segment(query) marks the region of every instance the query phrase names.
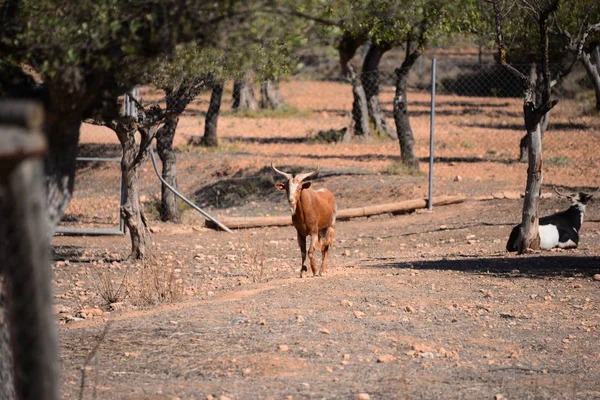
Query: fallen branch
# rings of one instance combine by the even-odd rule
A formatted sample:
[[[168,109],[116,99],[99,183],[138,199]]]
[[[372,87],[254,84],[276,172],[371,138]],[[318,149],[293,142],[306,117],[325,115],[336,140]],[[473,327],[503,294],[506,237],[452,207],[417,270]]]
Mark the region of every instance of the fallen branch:
[[[428,207],[426,199],[415,199],[401,202],[353,208],[338,211],[336,220],[347,220],[352,218],[365,217],[382,214],[390,213],[395,214]],[[244,229],[257,227],[278,226],[284,226],[292,224],[291,216],[287,215],[288,216],[260,217],[220,218],[220,221],[231,229]],[[467,199],[463,196],[441,196],[433,199],[433,205],[436,206],[461,203]],[[204,225],[214,229],[217,227],[212,221],[206,220]]]

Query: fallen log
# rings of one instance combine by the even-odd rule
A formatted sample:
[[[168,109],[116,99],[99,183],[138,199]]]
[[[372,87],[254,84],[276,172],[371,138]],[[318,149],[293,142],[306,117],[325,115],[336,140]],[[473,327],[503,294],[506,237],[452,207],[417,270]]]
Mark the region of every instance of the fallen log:
[[[395,214],[425,208],[427,207],[427,199],[415,199],[401,202],[376,205],[338,210],[336,220],[347,220],[352,218],[365,217],[382,214],[390,213]],[[231,229],[244,229],[257,227],[278,226],[292,225],[291,215],[285,216],[263,217],[241,217],[219,218],[220,222]],[[466,200],[464,196],[442,196],[433,198],[433,206],[437,206],[461,203]],[[205,226],[214,229],[219,228],[211,220],[205,220]]]

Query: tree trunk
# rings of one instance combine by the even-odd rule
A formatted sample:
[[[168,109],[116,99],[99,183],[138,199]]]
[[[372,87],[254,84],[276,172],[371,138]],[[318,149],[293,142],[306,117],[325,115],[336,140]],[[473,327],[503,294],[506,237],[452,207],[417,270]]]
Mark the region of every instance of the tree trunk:
[[[283,106],[283,96],[279,88],[279,84],[277,80],[273,80],[267,79],[261,83],[261,92],[260,109],[271,109],[275,110]]]
[[[349,77],[351,73],[350,68],[350,63],[355,55],[358,48],[365,42],[365,38],[358,38],[354,37],[350,32],[345,31],[342,36],[338,45],[338,51],[340,62],[341,69],[341,73],[343,77]]]
[[[253,111],[258,110],[258,105],[251,82],[244,80],[237,80],[234,82],[233,95],[233,102],[232,109],[235,111]]]
[[[218,143],[217,128],[219,115],[222,101],[223,87],[223,83],[215,83],[213,86],[208,110],[205,119],[205,127],[204,134],[201,140],[201,145],[207,147],[217,147]]]
[[[414,62],[407,64],[408,56],[400,68],[395,69],[396,77],[395,93],[393,101],[393,111],[394,117],[400,149],[402,163],[411,168],[419,170],[419,163],[414,150],[415,141],[411,126],[408,111],[407,92],[407,85],[408,73]]]
[[[393,138],[397,138],[396,134],[386,120],[384,111],[382,110],[379,98],[380,87],[379,66],[382,56],[393,47],[388,43],[378,44],[372,43],[365,57],[363,62],[361,78],[364,89],[368,107],[369,117],[375,128],[376,133],[380,134],[384,134]]]
[[[600,76],[598,68],[600,67],[598,64],[594,65],[592,61],[592,54],[583,53],[581,59],[588,76],[594,88],[595,94],[596,103],[595,105],[596,111],[600,111]],[[599,61],[595,59],[596,63]],[[595,50],[597,52],[597,46]]]
[[[529,78],[530,85],[535,86],[535,90],[533,92],[532,102],[539,108],[542,101],[544,84],[543,83],[543,77],[537,73],[537,67],[535,63],[531,63]],[[520,140],[520,149],[519,162],[526,162],[528,158],[528,146],[529,140],[527,134]],[[540,124],[541,136],[542,140],[548,127],[550,119],[550,111],[548,111],[542,118]]]
[[[156,137],[158,154],[162,162],[162,177],[168,184],[177,189],[177,170],[176,155],[172,147],[178,121],[178,117],[166,121],[158,131]],[[161,198],[160,215],[162,221],[168,221],[176,223],[180,223],[180,213],[178,200],[175,194],[164,184],[162,184],[161,191]]]
[[[58,114],[49,115],[46,129],[48,144],[48,151],[44,161],[48,221],[49,225],[48,234],[51,239],[65,212],[73,193],[76,168],[76,161],[82,116],[78,114],[67,114],[61,113],[59,119]]]
[[[349,72],[349,76],[351,80],[353,96],[352,115],[351,125],[344,135],[343,141],[350,141],[354,136],[369,137],[372,135],[369,123],[369,117],[366,96],[362,85],[361,78],[354,70],[352,66],[348,64]]]
[[[151,240],[139,197],[139,168],[141,164],[141,159],[137,158],[140,150],[139,146],[136,142],[136,130],[131,125],[117,124],[116,131],[119,140],[123,150],[123,155],[121,165],[123,175],[124,173],[125,189],[124,203],[121,209],[121,214],[128,229],[131,237],[132,249],[129,259],[145,259],[148,255],[151,245]]]
[[[528,251],[528,249],[539,250],[540,246],[539,229],[539,222],[537,213],[543,178],[542,169],[542,142],[540,120],[541,118],[535,115],[537,110],[532,103],[525,105],[524,110],[526,127],[528,125],[528,132],[526,136],[528,140],[528,164],[527,179],[520,232],[520,236],[518,244],[518,253],[522,254]]]

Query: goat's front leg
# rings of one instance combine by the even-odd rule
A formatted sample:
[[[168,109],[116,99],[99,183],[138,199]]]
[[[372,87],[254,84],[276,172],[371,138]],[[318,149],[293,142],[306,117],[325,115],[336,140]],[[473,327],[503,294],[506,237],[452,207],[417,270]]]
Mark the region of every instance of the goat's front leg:
[[[302,260],[302,264],[300,274],[300,278],[302,278],[304,273],[308,270],[305,264],[307,252],[306,251],[306,237],[302,235],[299,233],[297,233],[297,238],[298,242],[301,252]]]
[[[310,234],[310,242],[309,246],[308,253],[309,258],[312,272],[314,277],[317,273],[317,266],[314,253],[319,245],[320,242],[318,233],[314,234]]]

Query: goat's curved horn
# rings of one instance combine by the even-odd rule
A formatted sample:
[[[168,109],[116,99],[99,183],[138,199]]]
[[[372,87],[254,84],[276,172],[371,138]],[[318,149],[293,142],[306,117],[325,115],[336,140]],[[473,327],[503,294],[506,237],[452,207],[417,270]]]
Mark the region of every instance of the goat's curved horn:
[[[296,175],[296,179],[301,182],[305,179],[311,176],[318,174],[320,170],[320,168],[318,165],[316,170],[311,172],[298,174]]]
[[[283,176],[288,180],[293,178],[292,174],[287,173],[277,169],[273,164],[271,161],[271,166],[274,171]]]
[[[599,190],[600,192],[600,188],[597,188],[597,189],[591,192],[584,192],[585,194],[590,196],[595,195]]]
[[[554,191],[560,196],[565,197],[567,197],[571,194],[563,192],[562,192],[557,189],[556,186],[553,186]]]

